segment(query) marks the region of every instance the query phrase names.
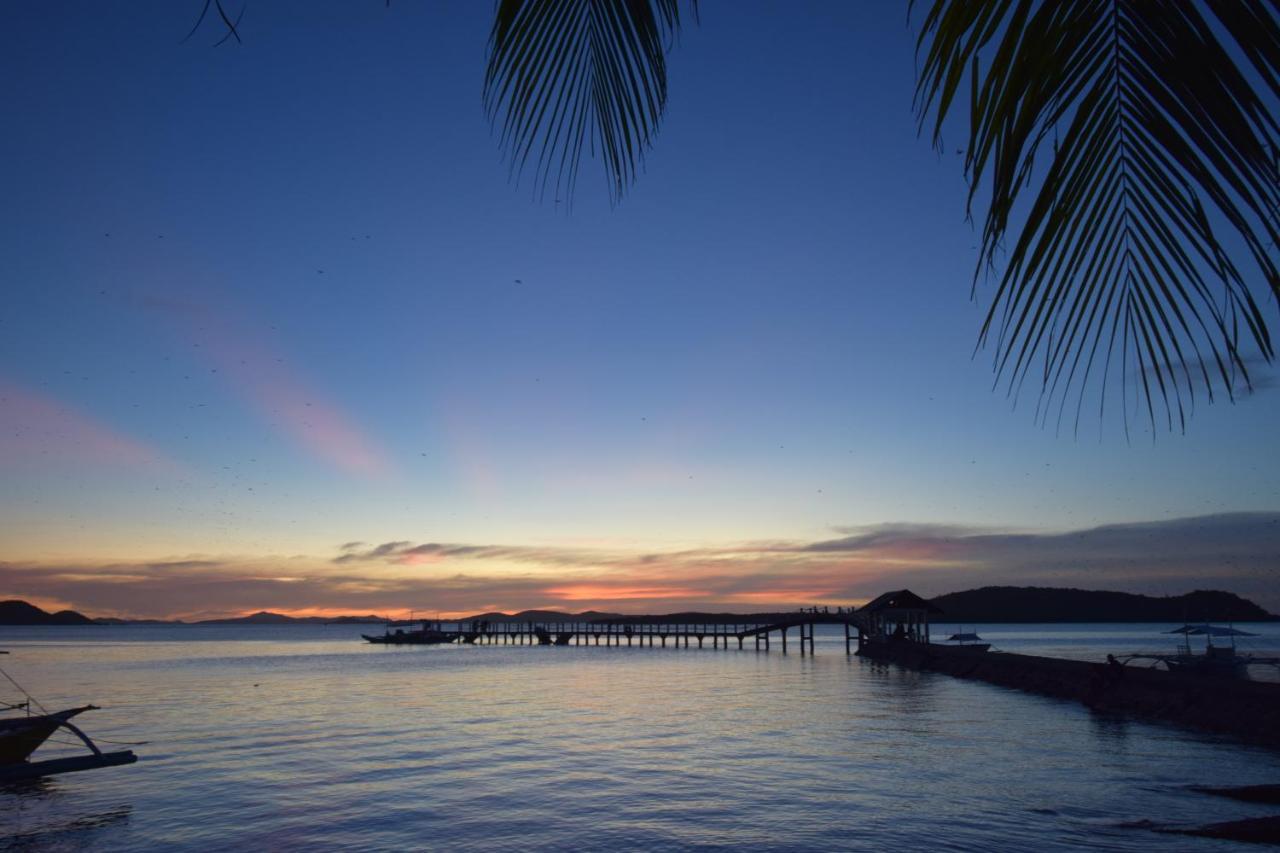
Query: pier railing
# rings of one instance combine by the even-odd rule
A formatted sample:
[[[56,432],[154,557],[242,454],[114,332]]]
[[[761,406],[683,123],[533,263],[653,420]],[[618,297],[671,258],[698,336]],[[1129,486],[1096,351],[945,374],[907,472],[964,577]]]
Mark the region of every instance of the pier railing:
[[[467,620],[436,623],[436,629],[460,642],[480,645],[501,644],[527,644],[619,647],[745,649],[748,640],[756,650],[770,650],[776,641],[784,652],[789,650],[789,643],[798,639],[800,653],[813,653],[816,624],[840,624],[844,626],[845,649],[848,654],[856,637],[856,627],[849,616],[802,613],[793,618],[752,621],[673,621],[647,622],[630,619],[593,621],[501,620]]]

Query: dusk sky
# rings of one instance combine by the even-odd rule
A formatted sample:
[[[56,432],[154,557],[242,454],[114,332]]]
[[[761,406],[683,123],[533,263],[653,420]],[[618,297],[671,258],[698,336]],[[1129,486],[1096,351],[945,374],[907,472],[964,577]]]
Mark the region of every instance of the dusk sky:
[[[201,1],[25,3],[7,9],[10,44],[1,57],[0,247],[0,596],[100,615],[197,616],[272,610],[297,613],[515,610],[534,606],[635,612],[853,604],[902,585],[930,595],[996,582],[1167,593],[1222,587],[1280,612],[1280,480],[1274,367],[1257,364],[1254,393],[1197,407],[1185,431],[1151,433],[1142,419],[1088,404],[1079,424],[1037,421],[1035,387],[1014,400],[992,382],[992,350],[973,351],[991,287],[970,291],[979,238],[967,220],[961,158],[918,137],[913,109],[914,33],[901,2],[794,5],[706,2],[671,53],[669,110],[638,182],[615,208],[597,163],[587,162],[572,206],[511,179],[480,102],[491,3],[336,0],[247,6],[239,45],[211,18],[183,44]]]

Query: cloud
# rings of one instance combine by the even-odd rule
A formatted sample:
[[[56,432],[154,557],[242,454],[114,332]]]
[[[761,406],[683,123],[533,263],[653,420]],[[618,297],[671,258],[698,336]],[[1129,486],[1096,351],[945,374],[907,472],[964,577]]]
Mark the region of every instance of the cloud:
[[[177,326],[183,340],[194,340],[193,350],[208,362],[229,383],[231,390],[252,406],[261,417],[307,453],[348,474],[368,479],[380,479],[390,474],[393,467],[388,453],[358,424],[357,419],[302,378],[263,334],[254,332],[251,323],[236,317],[235,313],[167,296],[144,294],[132,295],[131,301],[142,309],[163,314]]]
[[[338,565],[362,562],[382,562],[403,565],[416,565],[448,558],[465,558],[515,561],[557,565],[577,565],[607,563],[611,561],[607,555],[578,549],[556,548],[543,548],[523,546],[428,543],[416,545],[409,541],[391,541],[363,550],[342,546],[343,553],[330,561]],[[347,543],[356,547],[365,543]]]
[[[0,464],[17,466],[34,463],[85,464],[116,467],[147,466],[173,472],[182,470],[179,465],[158,449],[121,433],[89,415],[51,397],[0,378]]]
[[[1069,586],[1167,595],[1216,586],[1251,598],[1272,611],[1280,610],[1280,513],[1255,512],[1103,526],[1067,532],[998,531],[950,525],[895,524],[839,529],[846,537],[812,542],[767,541],[694,549],[637,552],[620,549],[392,540],[371,547],[357,540],[342,544],[338,557],[306,558],[184,556],[164,561],[104,561],[94,564],[0,563],[0,595],[72,607],[97,615],[221,615],[272,609],[296,612],[399,612],[431,609],[450,614],[546,607],[651,612],[686,610],[764,610],[819,603],[856,604],[888,589],[907,586],[926,596],[991,584]]]

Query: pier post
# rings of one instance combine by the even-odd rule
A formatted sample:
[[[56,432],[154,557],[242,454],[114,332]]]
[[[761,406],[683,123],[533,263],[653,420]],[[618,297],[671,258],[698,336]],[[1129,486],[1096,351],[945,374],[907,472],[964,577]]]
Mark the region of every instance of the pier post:
[[[738,637],[739,650],[743,650],[743,643],[744,639],[740,634]]]
[[[787,650],[787,640],[788,628],[785,627],[781,629],[782,643],[782,650],[785,654]]]
[[[844,633],[845,639],[846,655],[851,654],[850,642],[851,644],[850,626],[848,621],[846,620],[844,624]]]

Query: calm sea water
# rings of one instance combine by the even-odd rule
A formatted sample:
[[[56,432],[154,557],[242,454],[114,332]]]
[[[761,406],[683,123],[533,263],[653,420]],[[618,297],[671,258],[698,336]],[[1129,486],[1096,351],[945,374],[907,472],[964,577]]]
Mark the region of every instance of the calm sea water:
[[[1,665],[51,709],[92,701],[104,708],[79,719],[97,739],[148,740],[137,764],[0,789],[0,847],[25,849],[629,849],[709,847],[878,850],[1217,850],[1225,843],[1158,834],[1133,825],[1139,821],[1186,825],[1276,812],[1190,792],[1188,785],[1280,782],[1280,754],[1174,728],[1095,715],[1079,705],[845,657],[839,631],[820,632],[815,656],[748,651],[504,646],[381,648],[359,642],[360,627],[158,627],[0,628]],[[1144,626],[979,626],[979,632],[1005,650],[1098,659],[1108,651],[1172,648],[1172,639]],[[1280,626],[1248,627],[1263,633],[1250,647],[1280,649]]]

